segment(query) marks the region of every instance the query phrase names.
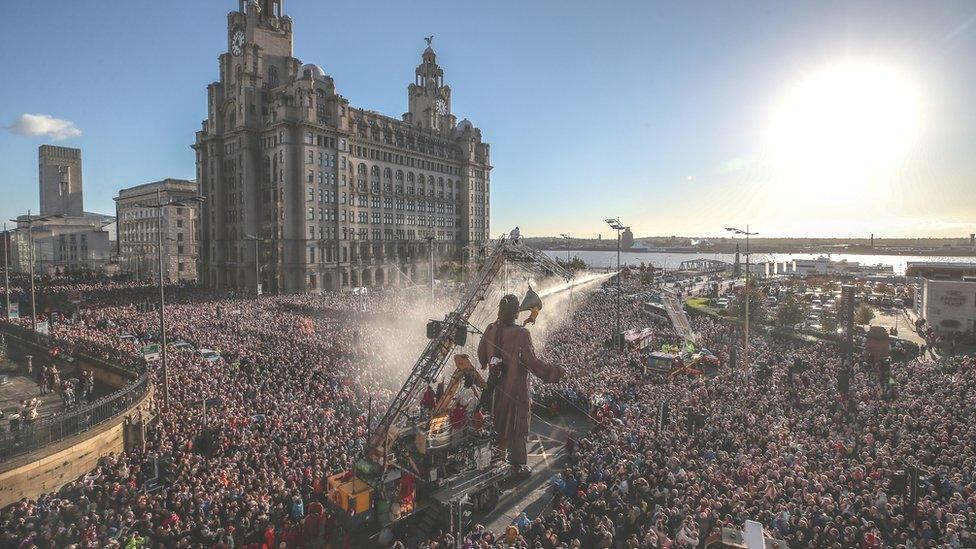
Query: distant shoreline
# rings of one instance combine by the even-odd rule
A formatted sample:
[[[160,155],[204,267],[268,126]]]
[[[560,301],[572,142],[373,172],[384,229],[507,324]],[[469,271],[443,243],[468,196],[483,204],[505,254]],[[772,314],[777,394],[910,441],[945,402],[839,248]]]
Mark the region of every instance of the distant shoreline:
[[[935,249],[900,249],[896,250],[874,247],[854,247],[841,249],[831,248],[812,248],[796,249],[752,246],[750,254],[794,254],[855,255],[900,256],[931,256],[936,257],[943,256],[960,257],[973,256],[976,262],[976,254],[972,250],[955,248]],[[664,248],[648,248],[637,247],[628,249],[621,248],[621,253],[672,253],[693,255],[722,254],[732,254],[735,250],[712,248],[700,248],[690,249],[686,247]],[[531,247],[551,252],[566,251],[607,252],[617,252],[616,246],[587,246],[559,247],[543,245],[531,242],[526,243]],[[740,252],[744,253],[744,249],[740,245]]]

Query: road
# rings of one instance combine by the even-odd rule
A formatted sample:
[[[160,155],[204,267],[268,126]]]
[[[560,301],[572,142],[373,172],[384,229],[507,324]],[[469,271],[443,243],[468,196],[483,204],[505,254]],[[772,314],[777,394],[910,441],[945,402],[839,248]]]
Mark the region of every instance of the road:
[[[474,521],[485,526],[491,531],[503,532],[523,510],[532,519],[544,512],[552,497],[550,478],[564,468],[566,459],[565,444],[568,436],[580,437],[591,428],[592,424],[588,418],[578,413],[564,413],[554,418],[541,417],[537,414],[532,415],[528,440],[528,465],[531,469],[531,476],[525,481],[503,485],[504,491],[495,508],[487,514],[473,517]]]

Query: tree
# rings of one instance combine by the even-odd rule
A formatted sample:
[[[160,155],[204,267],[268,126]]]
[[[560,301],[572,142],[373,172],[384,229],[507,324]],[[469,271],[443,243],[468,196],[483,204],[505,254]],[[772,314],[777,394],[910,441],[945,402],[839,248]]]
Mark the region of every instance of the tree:
[[[778,306],[776,314],[776,320],[778,325],[791,328],[800,323],[806,318],[808,308],[806,304],[799,301],[793,294],[788,294]]]
[[[856,324],[863,325],[869,324],[871,320],[876,316],[873,308],[866,304],[860,304],[854,312],[854,321]]]
[[[836,312],[829,308],[825,308],[820,311],[819,316],[820,324],[823,332],[827,334],[835,334],[838,327],[838,322]]]
[[[750,321],[757,322],[763,322],[767,317],[768,311],[766,301],[763,294],[750,282],[749,287],[743,287],[738,289],[734,299],[730,303],[728,307],[728,312],[733,316],[741,320],[745,319],[745,302],[747,294],[749,301],[749,315]]]

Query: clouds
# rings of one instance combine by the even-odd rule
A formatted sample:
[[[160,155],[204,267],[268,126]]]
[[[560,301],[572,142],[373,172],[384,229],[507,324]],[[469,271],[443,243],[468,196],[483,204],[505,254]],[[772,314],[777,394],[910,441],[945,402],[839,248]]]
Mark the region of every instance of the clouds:
[[[20,115],[11,125],[3,127],[12,134],[23,136],[46,136],[56,140],[63,140],[81,135],[82,131],[71,121],[56,118],[46,114],[25,114]]]

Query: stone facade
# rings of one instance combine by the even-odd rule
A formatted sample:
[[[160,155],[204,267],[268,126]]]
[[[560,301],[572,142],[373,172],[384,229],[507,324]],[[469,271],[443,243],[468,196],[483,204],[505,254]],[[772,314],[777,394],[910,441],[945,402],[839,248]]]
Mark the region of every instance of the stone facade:
[[[53,274],[60,270],[105,271],[112,259],[111,233],[106,229],[113,221],[113,217],[87,213],[83,216],[59,217],[29,223],[29,219],[37,219],[26,215],[18,216],[16,230],[12,232],[11,239],[10,259],[12,268],[21,272],[30,272],[30,229],[32,225],[34,252],[34,271],[39,274]]]
[[[200,225],[200,281],[213,288],[255,289],[257,264],[263,289],[274,292],[298,292],[426,281],[428,245],[434,248],[437,263],[466,260],[478,252],[489,236],[490,150],[476,126],[451,114],[451,92],[429,44],[408,88],[408,112],[398,119],[351,106],[337,91],[333,79],[319,66],[301,63],[293,54],[293,20],[283,13],[282,0],[251,0],[227,17],[228,51],[219,56],[220,80],[208,86],[208,116],[196,134],[197,176],[204,197]]]
[[[48,145],[40,145],[39,150],[39,179],[40,215],[45,216],[58,214],[68,216],[79,217],[83,216],[83,189],[81,155],[80,149]]]
[[[17,228],[11,235],[10,261],[12,267],[23,272],[29,272],[31,232],[33,236],[34,269],[40,274],[54,273],[60,270],[105,271],[111,264],[113,250],[111,244],[114,235],[111,231],[114,217],[83,211],[81,149],[43,145],[39,149],[39,192],[41,211],[39,215],[32,212],[16,217]]]
[[[117,249],[120,271],[142,278],[156,278],[158,270],[158,226],[156,209],[139,204],[156,204],[158,188],[160,200],[164,203],[179,201],[199,195],[196,182],[178,179],[165,179],[160,181],[140,185],[120,190],[119,196],[115,198],[118,234]],[[197,238],[198,204],[191,202],[186,205],[162,207],[164,263],[164,276],[169,282],[197,281],[198,242]]]

